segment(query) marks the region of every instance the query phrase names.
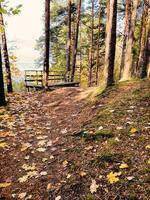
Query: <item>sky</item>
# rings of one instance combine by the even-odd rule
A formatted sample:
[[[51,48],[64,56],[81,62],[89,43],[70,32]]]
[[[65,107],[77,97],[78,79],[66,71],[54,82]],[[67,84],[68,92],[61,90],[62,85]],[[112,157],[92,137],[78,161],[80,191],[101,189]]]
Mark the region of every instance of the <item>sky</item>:
[[[36,40],[42,35],[43,29],[43,24],[42,19],[44,7],[44,0],[11,0],[11,5],[14,6],[20,4],[24,5],[21,9],[21,13],[19,15],[11,16],[4,16],[4,19],[6,23],[7,21],[6,29],[6,33],[8,44],[8,48],[10,48],[14,43],[17,47],[14,51],[14,52],[18,59],[17,64],[18,68],[22,70],[29,69],[33,69],[36,67],[35,64],[35,59],[39,56],[38,52],[34,49],[36,44]]]

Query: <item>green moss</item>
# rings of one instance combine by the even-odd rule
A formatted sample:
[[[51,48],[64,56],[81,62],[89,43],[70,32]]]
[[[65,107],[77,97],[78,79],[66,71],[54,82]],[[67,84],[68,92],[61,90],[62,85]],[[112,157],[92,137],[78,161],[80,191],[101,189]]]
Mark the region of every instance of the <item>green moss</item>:
[[[92,194],[88,194],[85,199],[86,200],[94,200],[94,198]]]
[[[97,130],[95,133],[96,137],[108,138],[112,138],[113,136],[113,134],[108,130]]]
[[[120,153],[112,153],[108,151],[104,151],[100,153],[96,156],[95,160],[95,164],[101,166],[105,165],[107,163],[118,163],[123,159],[123,155]]]

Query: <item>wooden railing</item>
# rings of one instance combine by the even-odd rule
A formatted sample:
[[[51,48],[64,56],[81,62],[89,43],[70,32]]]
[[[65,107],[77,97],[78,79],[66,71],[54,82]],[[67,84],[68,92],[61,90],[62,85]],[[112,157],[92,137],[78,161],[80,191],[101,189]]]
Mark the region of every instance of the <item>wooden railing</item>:
[[[39,70],[26,70],[25,73],[25,87],[28,88],[34,88],[39,89],[44,87],[44,78],[43,71]],[[49,87],[56,86],[74,86],[79,85],[79,81],[73,82],[75,83],[71,83],[67,77],[64,71],[50,71],[48,77],[48,85]],[[77,78],[75,79],[77,80]]]

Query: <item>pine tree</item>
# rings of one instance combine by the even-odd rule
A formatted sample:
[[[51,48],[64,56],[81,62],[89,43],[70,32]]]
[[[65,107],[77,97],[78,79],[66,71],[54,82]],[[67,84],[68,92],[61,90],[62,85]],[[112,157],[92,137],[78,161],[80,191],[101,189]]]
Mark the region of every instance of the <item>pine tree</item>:
[[[74,79],[76,65],[76,60],[77,52],[78,44],[79,30],[80,21],[81,9],[81,0],[79,0],[78,4],[77,15],[76,30],[75,38],[73,52],[73,58],[72,69],[72,73],[71,80],[73,83]]]
[[[5,106],[6,104],[5,97],[4,86],[3,73],[2,64],[1,53],[1,49],[0,51],[0,106]]]
[[[7,44],[6,35],[5,31],[4,26],[3,14],[1,12],[0,15],[0,24],[3,28],[3,30],[1,34],[2,40],[2,50],[4,61],[6,71],[6,75],[7,89],[8,93],[12,93],[13,91],[12,84],[11,73],[9,59]],[[0,3],[0,7],[1,9],[1,5]]]
[[[123,59],[121,68],[121,72],[120,75],[121,75],[120,79],[123,80],[129,80],[131,78],[133,70],[133,54],[132,54],[134,38],[134,34],[136,22],[137,11],[139,0],[129,0],[131,1],[126,0],[126,11],[125,28],[125,35],[124,42],[125,42],[123,46]]]
[[[114,64],[115,60],[116,42],[116,33],[117,15],[117,0],[107,0],[107,14],[106,35],[106,39],[105,62],[105,67],[104,71],[106,86],[109,86],[113,84],[114,82]]]
[[[50,46],[50,0],[45,0],[45,44],[44,59],[44,64],[45,80],[45,86],[48,87],[48,83],[49,69],[49,62]]]
[[[148,48],[149,32],[150,26],[148,22],[148,18],[149,8],[145,3],[144,6],[142,16],[141,24],[140,39],[140,47],[139,56],[137,64],[137,73],[138,77],[143,78],[147,76],[148,61],[147,60],[149,56],[148,53]]]

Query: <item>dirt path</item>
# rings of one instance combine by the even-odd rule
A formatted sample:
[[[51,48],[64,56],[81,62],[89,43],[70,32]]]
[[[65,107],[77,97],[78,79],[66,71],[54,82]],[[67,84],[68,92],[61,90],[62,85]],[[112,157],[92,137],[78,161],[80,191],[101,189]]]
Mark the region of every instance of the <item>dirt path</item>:
[[[10,146],[3,149],[1,156],[1,176],[2,174],[1,182],[12,182],[11,187],[2,190],[1,199],[19,199],[19,194],[26,193],[26,199],[30,198],[35,200],[42,199],[44,200],[48,198],[48,194],[46,190],[48,183],[58,183],[65,172],[65,167],[62,168],[62,162],[66,160],[63,154],[68,147],[72,148],[69,143],[67,135],[68,135],[79,129],[83,119],[81,121],[80,114],[87,103],[85,100],[88,94],[81,89],[69,88],[71,89],[59,89],[53,92],[35,94],[31,93],[11,96],[9,99],[8,115],[8,119],[2,121],[1,126],[1,131],[5,133],[12,131],[13,136],[5,138],[4,140]],[[21,177],[26,178],[27,170],[22,169],[23,164],[32,165],[36,165],[34,170],[30,170],[35,173],[23,181],[19,181]],[[47,175],[40,175],[40,172],[42,172]]]
[[[51,200],[60,199],[64,200],[101,199],[115,199],[108,196],[107,191],[106,183],[102,181],[103,186],[99,192],[102,196],[102,198],[97,196],[93,197],[88,196],[88,192],[92,178],[98,179],[99,175],[105,171],[96,166],[91,168],[91,161],[97,154],[98,149],[100,150],[106,143],[106,141],[98,142],[94,140],[85,142],[71,135],[76,131],[79,131],[87,123],[91,132],[96,129],[92,123],[91,128],[89,122],[102,110],[109,105],[114,103],[120,99],[133,92],[137,85],[132,85],[128,86],[123,86],[110,91],[105,92],[98,101],[92,104],[87,101],[87,97],[91,91],[85,91],[81,89],[73,88],[61,89],[51,92],[43,93],[31,93],[17,94],[9,97],[9,103],[7,109],[0,109],[0,132],[1,136],[0,145],[3,146],[0,150],[1,162],[1,172],[0,183],[12,183],[7,187],[2,188],[0,192],[0,200],[17,200],[21,199],[28,200]],[[114,131],[115,129],[112,118],[108,120],[104,115],[98,125],[102,124]],[[123,125],[125,118],[119,118],[114,122],[116,126]],[[112,169],[112,167],[108,167],[108,171]]]

